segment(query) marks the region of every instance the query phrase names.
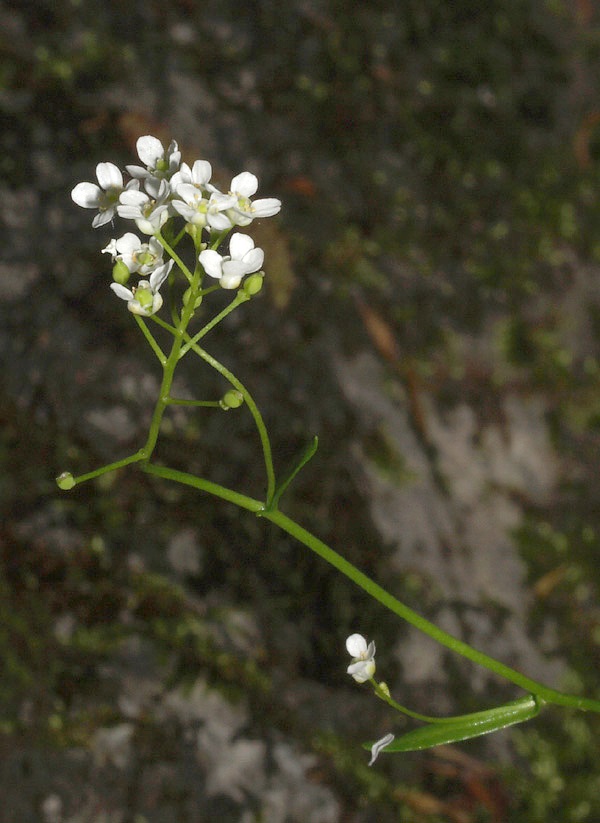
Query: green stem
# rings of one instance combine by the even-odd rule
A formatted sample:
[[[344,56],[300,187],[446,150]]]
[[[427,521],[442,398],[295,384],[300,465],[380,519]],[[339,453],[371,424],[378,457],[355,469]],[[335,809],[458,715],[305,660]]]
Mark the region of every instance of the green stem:
[[[220,407],[220,401],[202,401],[183,399],[169,397],[168,401],[167,401],[169,405],[174,405],[192,407]]]
[[[156,323],[161,327],[169,332],[170,334],[175,335],[177,332],[177,317],[175,314],[175,325],[172,325],[166,322],[156,315],[151,315],[150,319]]]
[[[170,402],[170,392],[176,368],[180,357],[180,353],[187,327],[194,313],[194,305],[203,271],[197,266],[190,283],[191,298],[182,310],[180,319],[177,326],[174,330],[172,347],[168,356],[163,363],[163,376],[156,405],[153,412],[146,443],[143,449],[148,460],[152,455],[158,439],[162,418],[166,409]],[[174,254],[161,236],[157,235],[160,242],[164,244],[170,254]],[[189,272],[175,255],[178,266],[182,266],[187,278]]]
[[[261,442],[267,479],[267,505],[270,505],[275,493],[276,485],[271,446],[266,427],[261,414],[252,396],[242,383],[222,364],[210,355],[202,348],[190,340],[189,336],[185,336],[191,349],[223,376],[235,388],[241,393],[248,408],[253,417]]]
[[[239,291],[229,305],[213,318],[196,334],[187,341],[182,347],[180,353],[180,358],[184,356],[194,345],[212,329],[240,305],[250,299],[249,296],[242,291]]]
[[[181,471],[157,465],[153,463],[144,463],[142,468],[146,473],[191,486],[199,490],[206,492],[256,514],[262,513],[264,507],[264,503],[210,481]]]
[[[447,633],[399,601],[322,541],[278,510],[267,511],[262,502],[188,473],[147,463],[142,468],[148,473],[181,483],[209,493],[263,517],[276,525],[306,546],[339,571],[392,612],[443,646],[505,679],[548,703],[600,713],[600,701],[578,696],[564,694],[541,684]]]
[[[397,711],[405,715],[417,720],[428,723],[435,723],[444,722],[445,718],[438,718],[420,714],[409,709],[396,702],[380,685],[374,678],[370,678],[369,682],[373,685],[374,690],[377,696]],[[447,718],[454,720],[458,718]]]
[[[395,701],[386,691],[373,677],[369,681],[372,685],[377,696],[397,711],[412,718],[428,724],[454,724],[464,722],[472,719],[473,713],[462,715],[458,715],[442,717],[437,717],[424,715],[411,710]]]
[[[169,256],[174,260],[188,281],[192,284],[193,275],[169,243],[165,240],[160,231],[159,231],[154,235],[164,249],[168,252]]]
[[[142,317],[136,314],[133,315],[143,333],[162,366],[166,365],[167,358],[152,334],[151,333]]]
[[[106,465],[91,472],[73,478],[75,484],[82,483],[100,476],[106,473],[111,472],[136,462],[144,461],[147,457],[147,455],[144,449],[142,449],[134,454],[115,462]]]

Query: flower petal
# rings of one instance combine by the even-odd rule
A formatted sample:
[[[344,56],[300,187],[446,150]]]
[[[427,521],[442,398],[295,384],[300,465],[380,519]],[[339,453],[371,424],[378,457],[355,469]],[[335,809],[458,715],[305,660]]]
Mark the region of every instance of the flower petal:
[[[219,282],[220,286],[225,289],[237,289],[240,285],[244,275],[245,274],[235,270],[230,270],[232,271],[224,272]]]
[[[116,283],[111,283],[110,287],[119,298],[129,301],[134,299],[134,295],[132,291],[124,286],[120,284]]]
[[[96,172],[98,181],[101,187],[106,191],[112,188],[123,189],[123,179],[122,174],[118,167],[112,163],[108,162],[102,162],[97,165]]]
[[[220,279],[222,275],[222,265],[223,259],[219,253],[211,249],[200,252],[199,260],[208,275],[214,278]]]
[[[347,672],[349,674],[359,683],[363,683],[369,680],[375,673],[376,669],[376,665],[373,659],[367,660],[357,660],[348,667]]]
[[[124,254],[130,254],[139,249],[141,245],[141,241],[138,236],[130,232],[128,232],[116,241],[116,248],[119,253]]]
[[[349,654],[353,657],[358,658],[367,652],[367,643],[365,638],[361,635],[356,633],[348,637],[346,641],[346,648]]]
[[[135,189],[122,191],[119,198],[120,203],[127,206],[135,206],[139,207],[143,204],[148,203],[149,199],[147,194]]]
[[[249,172],[242,172],[233,178],[231,182],[230,191],[246,197],[250,197],[258,190],[258,180],[256,176]]]
[[[196,160],[193,165],[191,172],[192,178],[194,184],[204,186],[209,182],[212,175],[212,168],[210,162],[203,160]]]
[[[239,283],[245,274],[248,273],[244,264],[242,261],[234,260],[225,260],[222,264],[222,278],[226,278],[227,282],[233,282],[237,277]],[[226,286],[221,282],[224,288],[232,288],[236,286]]]
[[[136,146],[139,158],[147,167],[155,168],[157,161],[163,157],[164,153],[164,149],[161,142],[155,137],[148,135],[139,138],[136,143]]]
[[[92,227],[95,228],[101,227],[111,221],[114,216],[115,208],[111,208],[99,212],[94,218],[92,222]]]
[[[150,277],[150,284],[151,290],[156,294],[168,276],[174,263],[174,260],[170,260],[166,263],[156,268],[152,273]]]
[[[237,233],[232,234],[229,245],[230,253],[232,259],[241,260],[250,250],[254,249],[254,241],[247,235],[235,232]]]
[[[279,212],[281,208],[281,201],[275,198],[264,198],[252,202],[251,208],[251,212],[254,218],[257,218],[273,216]]]
[[[368,765],[372,766],[376,760],[380,752],[393,741],[395,737],[392,733],[389,733],[383,737],[375,742],[371,748],[371,759]]]
[[[71,193],[71,197],[76,204],[84,208],[98,208],[100,199],[102,192],[100,188],[95,184],[87,182],[82,182],[75,186]]]
[[[211,228],[218,232],[224,231],[231,228],[231,221],[223,212],[213,212],[209,209],[207,216],[207,221]]]
[[[261,268],[264,261],[264,251],[259,248],[253,248],[243,258],[243,262],[245,267],[246,273],[250,273],[258,271]]]

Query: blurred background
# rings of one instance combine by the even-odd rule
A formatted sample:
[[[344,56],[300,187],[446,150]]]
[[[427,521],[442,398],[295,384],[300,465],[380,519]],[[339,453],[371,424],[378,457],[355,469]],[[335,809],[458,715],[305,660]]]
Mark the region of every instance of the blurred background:
[[[260,176],[260,195],[282,198],[281,215],[256,226],[255,241],[265,249],[267,276],[262,294],[213,332],[206,347],[234,370],[254,394],[271,431],[277,466],[281,471],[316,433],[320,451],[295,482],[281,507],[416,610],[492,655],[555,687],[598,697],[600,500],[597,468],[600,442],[600,8],[593,0],[511,0],[507,2],[350,0],[146,1],[6,0],[0,3],[0,215],[4,227],[0,269],[0,672],[0,822],[5,823],[255,823],[529,823],[600,820],[599,719],[551,709],[525,727],[459,746],[381,759],[370,770],[360,742],[403,729],[403,721],[346,675],[345,636],[357,630],[378,643],[378,671],[398,701],[426,714],[468,713],[519,693],[417,635],[275,527],[203,495],[127,469],[61,495],[53,478],[66,468],[77,475],[134,451],[143,442],[159,380],[156,364],[131,317],[110,291],[110,263],[99,252],[126,224],[91,230],[92,214],[73,205],[69,192],[78,181],[93,180],[97,162],[136,163],[135,140],[144,133],[179,142],[185,159],[209,158],[220,187],[245,168]],[[165,421],[158,459],[258,497],[264,486],[259,445],[247,411],[222,414],[176,408]],[[223,386],[207,368],[185,360],[177,387],[195,397],[218,397]]]

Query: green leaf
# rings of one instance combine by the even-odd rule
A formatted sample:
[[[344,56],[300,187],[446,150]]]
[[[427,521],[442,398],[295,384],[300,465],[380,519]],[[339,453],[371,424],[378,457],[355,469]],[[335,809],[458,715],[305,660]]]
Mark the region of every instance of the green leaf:
[[[541,701],[532,694],[492,709],[462,716],[454,720],[450,718],[446,721],[426,725],[414,730],[391,742],[383,751],[388,752],[403,752],[419,750],[461,741],[484,735],[533,718],[540,712]],[[373,744],[364,744],[364,748],[370,749]]]
[[[288,473],[285,478],[278,486],[274,493],[272,498],[269,502],[266,510],[271,511],[277,508],[279,500],[284,492],[300,471],[310,460],[316,452],[318,447],[318,438],[316,435],[302,453],[300,457],[296,462],[293,467]]]

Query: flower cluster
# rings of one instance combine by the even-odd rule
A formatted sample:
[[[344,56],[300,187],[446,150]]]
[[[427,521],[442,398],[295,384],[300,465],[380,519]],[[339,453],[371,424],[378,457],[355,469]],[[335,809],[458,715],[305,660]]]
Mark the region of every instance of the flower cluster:
[[[190,166],[181,161],[181,153],[175,140],[165,149],[158,138],[148,135],[137,139],[137,152],[142,165],[127,165],[126,170],[131,179],[125,184],[122,172],[111,162],[98,163],[96,170],[98,184],[86,182],[78,183],[72,191],[72,198],[77,205],[97,211],[92,223],[95,229],[108,223],[117,215],[134,222],[141,233],[149,237],[147,243],[131,232],[111,241],[102,251],[111,255],[114,264],[112,289],[119,298],[126,300],[130,312],[148,316],[154,314],[163,305],[159,289],[170,273],[174,261],[164,262],[160,237],[166,223],[173,218],[183,217],[187,231],[198,239],[199,260],[206,274],[217,280],[223,289],[237,289],[246,275],[260,271],[265,255],[247,235],[236,232],[230,236],[229,254],[222,255],[216,250],[220,243],[235,227],[246,227],[256,219],[276,215],[282,203],[276,198],[252,199],[259,187],[256,176],[246,171],[233,177],[226,193],[211,184],[212,168],[208,161],[198,159]],[[144,277],[136,286],[126,286],[132,273]]]

